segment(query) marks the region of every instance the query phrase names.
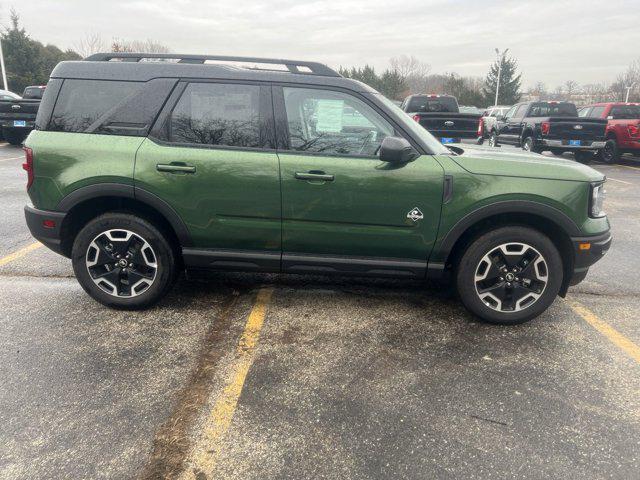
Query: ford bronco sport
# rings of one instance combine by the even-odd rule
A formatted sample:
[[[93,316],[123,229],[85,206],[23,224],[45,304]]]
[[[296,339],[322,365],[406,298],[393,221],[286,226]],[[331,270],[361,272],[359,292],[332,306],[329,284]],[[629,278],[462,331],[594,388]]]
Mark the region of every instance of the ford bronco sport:
[[[602,209],[604,176],[585,165],[524,153],[446,148],[393,103],[366,85],[343,77],[320,63],[283,60],[189,55],[113,53],[93,55],[84,61],[62,62],[53,70],[32,132],[25,143],[28,192],[33,206],[25,206],[26,220],[33,235],[49,248],[71,259],[77,279],[90,296],[109,307],[129,309],[145,308],[163,297],[181,270],[207,269],[297,273],[366,275],[453,281],[465,306],[483,320],[505,324],[521,323],[540,314],[572,284],[579,282],[610,245],[609,223]]]

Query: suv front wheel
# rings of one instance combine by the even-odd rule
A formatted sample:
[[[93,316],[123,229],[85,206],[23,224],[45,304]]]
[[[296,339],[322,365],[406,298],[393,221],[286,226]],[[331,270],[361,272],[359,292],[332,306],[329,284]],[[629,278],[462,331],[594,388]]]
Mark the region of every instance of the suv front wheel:
[[[557,249],[550,239],[540,232],[527,227],[513,227],[498,228],[481,236],[471,243],[463,255],[458,266],[456,279],[458,292],[465,307],[487,322],[506,325],[522,323],[539,315],[551,305],[560,290],[563,278],[562,260]]]
[[[152,224],[146,220],[131,214],[114,212],[104,214],[90,221],[77,235],[72,250],[72,263],[75,274],[83,289],[97,301],[108,307],[122,309],[142,309],[154,304],[169,290],[176,276],[176,258],[175,253],[165,236]]]

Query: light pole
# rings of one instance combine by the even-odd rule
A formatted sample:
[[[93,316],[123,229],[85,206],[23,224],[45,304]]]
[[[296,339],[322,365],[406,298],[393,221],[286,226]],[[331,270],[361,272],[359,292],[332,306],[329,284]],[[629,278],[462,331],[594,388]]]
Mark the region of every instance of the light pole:
[[[634,81],[630,86],[626,87],[626,90],[625,103],[629,103],[628,102],[630,91],[630,90],[638,83]]]
[[[2,75],[4,90],[8,90],[6,74],[5,68],[4,59],[1,42],[0,40],[0,67]]]
[[[508,48],[504,50],[501,55],[498,48],[494,48],[497,56],[498,62],[498,71],[496,88],[496,92],[494,106],[497,106],[498,102],[499,89],[500,85],[501,69],[502,61],[508,50]]]

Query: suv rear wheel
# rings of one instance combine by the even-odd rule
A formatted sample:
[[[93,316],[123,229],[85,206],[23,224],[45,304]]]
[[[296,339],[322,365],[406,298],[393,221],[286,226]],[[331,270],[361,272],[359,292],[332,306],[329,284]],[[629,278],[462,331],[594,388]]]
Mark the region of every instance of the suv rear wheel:
[[[140,309],[148,307],[158,301],[171,287],[176,276],[176,263],[175,252],[166,238],[155,226],[146,220],[131,214],[113,212],[102,215],[92,220],[80,231],[75,240],[72,251],[72,262],[75,274],[83,289],[97,301],[109,307],[121,309]]]
[[[513,226],[500,228],[480,236],[465,251],[458,266],[456,278],[458,292],[465,307],[483,320],[492,323],[507,325],[525,322],[539,315],[549,307],[559,292],[563,278],[562,260],[557,249],[548,237],[536,230],[526,227]]]

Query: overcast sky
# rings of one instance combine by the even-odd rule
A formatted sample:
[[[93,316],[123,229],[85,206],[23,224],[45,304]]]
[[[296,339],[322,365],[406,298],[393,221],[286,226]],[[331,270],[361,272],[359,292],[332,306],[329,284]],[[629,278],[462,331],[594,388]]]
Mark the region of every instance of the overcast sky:
[[[583,84],[612,81],[635,58],[640,58],[640,2],[636,0],[531,0],[509,1],[487,0],[444,1],[434,0],[347,0],[326,2],[305,0],[231,0],[209,1],[181,0],[109,0],[17,0],[1,2],[1,24],[8,25],[10,6],[17,10],[24,26],[32,38],[64,48],[74,48],[82,37],[90,33],[99,33],[107,45],[114,36],[129,40],[153,39],[167,45],[173,52],[278,57],[321,61],[335,67],[368,64],[385,69],[390,58],[402,54],[413,55],[431,65],[434,74],[453,71],[463,75],[484,76],[495,55],[494,47],[507,48],[518,59],[525,87],[542,80],[550,90],[570,79]]]

